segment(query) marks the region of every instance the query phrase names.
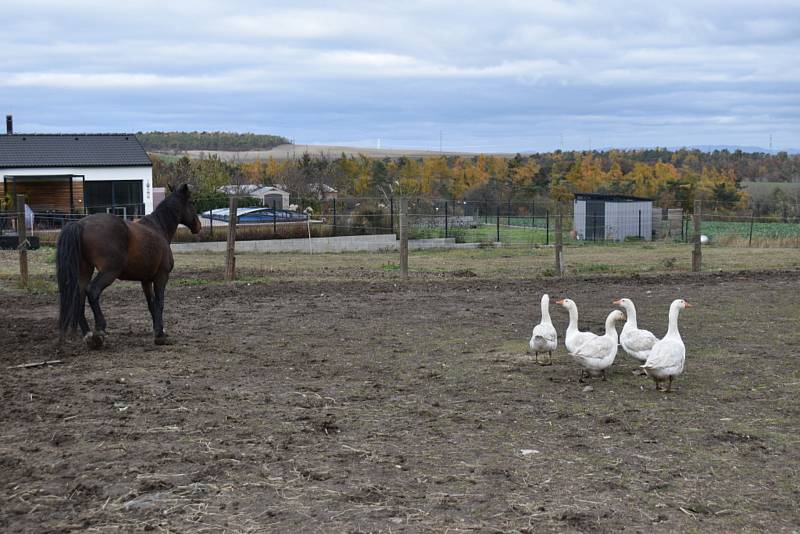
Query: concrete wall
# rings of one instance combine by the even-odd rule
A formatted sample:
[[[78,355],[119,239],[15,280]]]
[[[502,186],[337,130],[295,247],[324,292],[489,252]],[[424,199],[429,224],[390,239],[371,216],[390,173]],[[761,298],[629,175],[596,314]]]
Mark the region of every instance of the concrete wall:
[[[395,234],[380,234],[382,235],[348,236],[305,239],[286,239],[247,241],[236,241],[236,252],[311,252],[315,253],[330,252],[373,251],[392,249],[396,249],[398,246]],[[226,241],[216,242],[176,243],[171,244],[173,252],[193,252],[197,251],[224,252],[227,246]]]
[[[249,241],[236,241],[236,252],[256,252],[275,253],[284,252],[327,253],[365,251],[399,250],[399,242],[394,234],[379,234],[381,235],[350,236],[304,239],[288,239]],[[227,246],[226,242],[197,242],[195,243],[175,243],[171,244],[173,252],[225,252]],[[409,249],[414,250],[440,248],[458,248],[454,238],[435,238],[432,239],[409,240]],[[471,248],[479,244],[469,244]]]
[[[443,210],[441,213],[435,216],[427,215],[409,215],[409,226],[413,227],[444,228],[445,224],[445,218]],[[473,216],[456,216],[450,215],[447,219],[447,223],[450,228],[454,228],[458,227],[469,228],[475,226],[475,220]]]

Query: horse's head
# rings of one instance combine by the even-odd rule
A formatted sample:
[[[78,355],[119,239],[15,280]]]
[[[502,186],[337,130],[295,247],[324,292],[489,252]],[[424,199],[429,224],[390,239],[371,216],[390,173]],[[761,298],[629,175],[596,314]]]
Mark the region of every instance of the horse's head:
[[[180,200],[179,223],[188,227],[194,235],[199,233],[202,227],[193,202],[191,196],[188,184],[183,184],[175,189],[172,194]]]

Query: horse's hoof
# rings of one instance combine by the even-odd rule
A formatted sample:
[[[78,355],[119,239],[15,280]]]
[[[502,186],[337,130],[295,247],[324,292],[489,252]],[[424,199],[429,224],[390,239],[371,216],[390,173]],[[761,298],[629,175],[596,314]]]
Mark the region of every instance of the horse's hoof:
[[[89,332],[84,336],[84,340],[90,350],[97,350],[103,347],[104,343],[104,336],[99,333],[95,333]]]
[[[171,344],[171,340],[165,335],[160,335],[162,336],[156,336],[154,341],[156,345],[167,345]]]

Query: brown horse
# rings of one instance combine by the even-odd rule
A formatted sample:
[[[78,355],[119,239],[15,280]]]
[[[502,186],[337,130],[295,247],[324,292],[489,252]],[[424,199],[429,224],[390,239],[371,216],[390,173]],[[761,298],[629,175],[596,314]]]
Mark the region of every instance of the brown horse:
[[[188,187],[185,183],[158,205],[154,212],[135,222],[127,222],[112,214],[95,214],[65,225],[58,238],[56,248],[57,277],[60,295],[59,326],[59,348],[68,330],[80,326],[84,339],[90,348],[98,349],[103,346],[107,324],[99,305],[100,293],[116,279],[141,281],[152,319],[156,345],[167,344],[167,338],[163,328],[163,313],[165,288],[174,263],[170,245],[179,224],[186,225],[196,235],[201,227]],[[84,313],[87,297],[94,315],[95,329],[91,333]],[[92,280],[95,268],[99,272]]]

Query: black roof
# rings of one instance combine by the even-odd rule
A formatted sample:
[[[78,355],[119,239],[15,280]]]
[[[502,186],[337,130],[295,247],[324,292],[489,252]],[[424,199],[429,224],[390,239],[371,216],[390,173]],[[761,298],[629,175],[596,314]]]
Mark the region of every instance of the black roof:
[[[598,200],[626,202],[633,201],[653,201],[653,199],[649,198],[618,194],[585,193],[574,193],[575,200]]]
[[[35,167],[88,167],[131,166],[152,166],[150,159],[135,135],[131,134],[13,134],[0,136],[0,168]]]

